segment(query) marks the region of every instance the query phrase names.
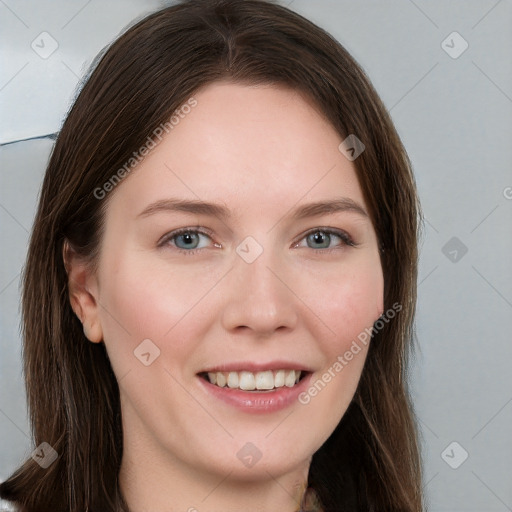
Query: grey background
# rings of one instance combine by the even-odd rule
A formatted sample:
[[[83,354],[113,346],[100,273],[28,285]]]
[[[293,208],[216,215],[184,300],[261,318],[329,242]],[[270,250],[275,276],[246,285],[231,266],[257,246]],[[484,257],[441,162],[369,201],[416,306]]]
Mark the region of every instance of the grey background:
[[[328,30],[351,52],[367,72],[387,106],[412,160],[426,220],[421,249],[417,327],[418,348],[410,376],[421,432],[424,461],[424,485],[431,512],[466,511],[493,512],[512,510],[512,343],[512,235],[512,4],[510,0],[432,1],[408,0],[374,1],[295,0],[283,3]],[[21,365],[21,345],[19,333],[19,280],[40,185],[53,141],[43,136],[57,132],[76,91],[78,80],[99,50],[117,36],[128,23],[164,4],[154,1],[28,1],[0,0],[0,250],[0,480],[6,478],[31,452]],[[40,33],[46,30],[59,46],[46,60],[31,48],[32,41],[42,46]],[[469,46],[459,57],[453,58],[464,46],[459,36],[446,37],[456,30]],[[469,457],[456,469],[460,463],[466,451]]]

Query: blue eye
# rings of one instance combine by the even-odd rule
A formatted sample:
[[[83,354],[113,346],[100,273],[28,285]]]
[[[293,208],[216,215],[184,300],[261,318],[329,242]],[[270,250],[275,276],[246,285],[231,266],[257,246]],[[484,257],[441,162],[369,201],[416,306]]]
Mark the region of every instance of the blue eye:
[[[343,245],[355,247],[356,245],[349,235],[345,232],[340,230],[335,230],[328,228],[316,228],[313,230],[308,232],[302,240],[305,240],[313,246],[308,245],[308,248],[317,249],[331,250]],[[331,242],[336,238],[342,241],[336,247],[331,247]],[[297,247],[305,247],[298,244]]]
[[[354,247],[357,245],[345,231],[328,228],[315,228],[304,235],[301,239],[301,241],[305,240],[308,245],[305,246],[298,243],[293,247],[304,247],[315,250],[317,252],[329,252],[343,246],[349,246]],[[188,255],[193,255],[199,250],[208,247],[208,240],[212,240],[210,235],[206,232],[202,230],[194,228],[184,228],[172,232],[166,235],[158,244],[160,246],[170,245],[181,253]],[[342,242],[334,246],[330,246],[337,239]],[[208,239],[201,245],[201,237]],[[213,245],[221,247],[218,243]]]
[[[159,245],[166,245],[170,243],[180,252],[188,255],[195,254],[196,250],[206,247],[206,245],[199,247],[200,239],[201,237],[205,237],[211,240],[211,237],[205,232],[197,229],[185,228],[173,232],[166,235]]]
[[[175,240],[175,244],[180,248],[191,249],[195,249],[198,247],[200,240],[200,234],[197,232],[190,232],[188,231],[178,235],[176,235],[173,237]],[[177,242],[179,241],[183,243],[184,247],[180,247],[180,243]]]

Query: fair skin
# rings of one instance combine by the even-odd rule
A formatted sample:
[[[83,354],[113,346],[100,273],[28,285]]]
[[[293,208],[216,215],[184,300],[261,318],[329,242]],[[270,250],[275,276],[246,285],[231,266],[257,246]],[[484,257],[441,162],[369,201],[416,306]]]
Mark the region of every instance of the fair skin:
[[[66,253],[71,303],[91,342],[104,342],[120,388],[124,441],[120,486],[133,512],[296,511],[312,456],[335,429],[353,397],[364,363],[367,347],[358,353],[307,405],[296,399],[274,410],[253,410],[250,405],[235,406],[218,397],[200,374],[223,364],[242,365],[250,362],[262,369],[274,362],[303,370],[310,386],[326,372],[365,328],[370,328],[383,312],[383,279],[377,241],[353,164],[337,149],[343,139],[304,96],[281,86],[248,86],[226,82],[211,84],[194,94],[198,105],[149,153],[141,164],[109,195],[97,272],[93,272],[70,252]],[[172,198],[215,203],[228,209],[229,216],[160,209],[140,215],[151,203]],[[311,203],[343,198],[359,207],[299,218],[294,209]],[[145,338],[157,346],[161,354],[147,367],[133,353]],[[249,264],[236,249],[250,235],[264,251]],[[192,239],[176,236],[159,245],[165,235],[180,228],[203,229],[208,234],[192,233]],[[328,228],[346,233],[356,245],[347,245],[342,238],[319,229]],[[245,450],[258,461],[246,464],[238,452],[248,443]],[[268,398],[274,392],[244,391],[245,396]],[[253,254],[256,246],[242,245],[246,252]]]

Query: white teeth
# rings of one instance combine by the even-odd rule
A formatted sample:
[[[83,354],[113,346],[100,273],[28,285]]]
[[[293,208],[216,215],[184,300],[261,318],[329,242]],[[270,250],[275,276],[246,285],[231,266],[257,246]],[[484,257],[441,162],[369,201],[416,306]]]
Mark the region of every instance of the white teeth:
[[[256,373],[256,389],[261,390],[269,390],[274,388],[274,377],[272,371],[264,371]]]
[[[217,375],[217,383],[216,381],[217,386],[221,387],[225,387],[227,382],[225,375],[222,373],[218,372]]]
[[[227,384],[229,388],[238,388],[239,386],[239,377],[237,372],[230,372],[228,375]]]
[[[247,390],[247,391],[256,389],[255,377],[253,373],[245,371],[241,372],[240,371],[239,382],[239,388],[243,390]]]
[[[277,387],[283,387],[285,384],[285,370],[280,370],[276,372],[274,379],[274,386]]]
[[[271,390],[275,388],[292,387],[299,382],[301,374],[301,370],[280,370],[274,371],[268,370],[255,373],[247,371],[222,373],[224,372],[207,372],[209,382],[220,387],[228,387],[234,389],[239,389],[247,391],[262,390]]]
[[[286,374],[285,379],[285,386],[289,387],[293,387],[295,385],[296,375],[295,371],[293,370],[291,370]]]

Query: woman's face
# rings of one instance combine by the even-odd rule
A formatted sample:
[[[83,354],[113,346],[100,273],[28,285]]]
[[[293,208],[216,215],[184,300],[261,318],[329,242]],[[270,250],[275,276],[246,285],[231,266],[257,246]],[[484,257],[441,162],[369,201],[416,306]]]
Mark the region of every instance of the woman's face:
[[[126,457],[144,457],[157,467],[185,468],[205,474],[227,474],[243,480],[289,473],[298,467],[305,467],[339,422],[355,393],[368,348],[360,342],[357,354],[353,344],[359,334],[370,328],[383,311],[383,279],[377,240],[353,165],[338,148],[343,139],[306,99],[288,88],[272,86],[246,86],[224,82],[209,85],[194,96],[197,103],[173,128],[149,153],[109,196],[97,273],[89,278],[87,287],[96,304],[86,312],[90,323],[99,327],[120,387]],[[335,201],[337,207],[318,206]]]

